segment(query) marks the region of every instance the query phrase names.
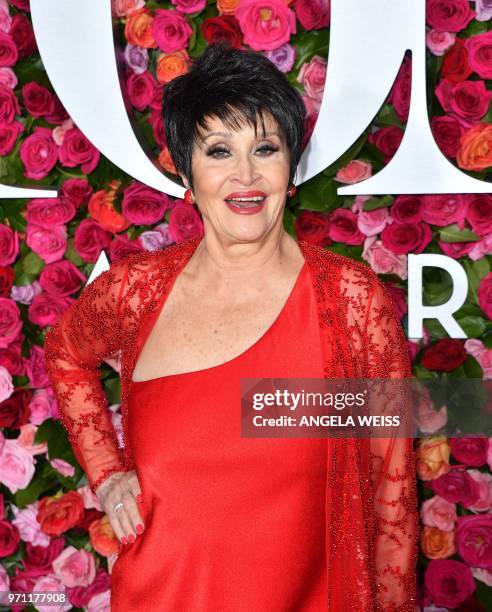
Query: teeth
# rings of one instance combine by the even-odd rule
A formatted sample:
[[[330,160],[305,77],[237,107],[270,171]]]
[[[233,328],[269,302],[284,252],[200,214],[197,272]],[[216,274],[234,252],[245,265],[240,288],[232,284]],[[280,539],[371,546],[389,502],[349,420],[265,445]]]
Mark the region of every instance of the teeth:
[[[256,196],[258,197],[244,198],[231,198],[227,201],[247,202],[252,202],[250,201],[256,202],[264,200],[264,197]]]

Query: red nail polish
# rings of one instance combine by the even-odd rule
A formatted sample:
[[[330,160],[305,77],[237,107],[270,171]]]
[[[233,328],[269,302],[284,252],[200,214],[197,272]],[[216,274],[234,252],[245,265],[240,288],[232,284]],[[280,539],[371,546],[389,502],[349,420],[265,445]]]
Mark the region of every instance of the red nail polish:
[[[129,542],[132,543],[135,541],[135,536],[132,534],[131,533],[128,537]]]
[[[142,494],[138,493],[140,494],[137,494],[136,499],[137,503],[141,503],[143,502],[143,498]]]
[[[126,545],[128,542],[126,537],[122,537],[121,542],[124,545]]]
[[[144,528],[142,524],[138,524],[136,527],[136,533],[140,535],[144,530]]]

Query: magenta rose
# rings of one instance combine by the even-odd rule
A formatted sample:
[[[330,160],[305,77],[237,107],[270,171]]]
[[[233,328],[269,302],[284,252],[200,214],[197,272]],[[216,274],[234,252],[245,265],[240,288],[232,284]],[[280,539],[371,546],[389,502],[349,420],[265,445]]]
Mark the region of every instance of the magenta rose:
[[[412,61],[410,57],[406,56],[400,68],[388,98],[388,102],[392,103],[397,114],[401,121],[406,122],[408,118],[410,105],[411,89],[411,79]]]
[[[164,126],[162,112],[155,110],[151,110],[148,120],[152,127],[153,135],[157,145],[163,148],[166,143],[165,135],[164,130]]]
[[[468,122],[478,122],[488,111],[492,94],[487,90],[483,81],[474,81],[468,80],[462,81],[453,85],[443,78],[436,89],[436,93],[441,105],[446,112],[450,112]]]
[[[127,81],[127,90],[130,101],[134,108],[140,111],[144,111],[151,103],[155,95],[156,87],[157,83],[152,75],[148,70],[140,74],[135,73],[131,74]]]
[[[281,0],[240,0],[235,10],[235,16],[244,35],[244,43],[248,45],[255,50],[273,50],[290,41],[291,35],[296,33],[296,14]]]
[[[376,146],[384,155],[385,165],[390,161],[398,149],[403,138],[404,132],[402,129],[396,126],[392,126],[388,127],[384,127],[369,135],[368,141]]]
[[[305,30],[314,30],[329,26],[330,20],[330,13],[331,9],[330,4],[330,0],[296,0],[294,4],[294,9],[298,19]]]
[[[170,201],[169,196],[134,180],[124,191],[122,202],[122,212],[125,218],[132,223],[138,225],[148,225],[156,223],[162,219],[166,211],[170,206]]]
[[[5,156],[9,154],[13,149],[19,136],[23,131],[24,127],[21,123],[17,121],[12,121],[14,122],[0,124],[0,156]]]
[[[427,482],[426,485],[442,498],[451,503],[459,503],[466,507],[473,505],[480,498],[480,488],[478,482],[473,479],[467,472],[459,470],[452,470],[438,478]]]
[[[111,262],[115,262],[129,254],[143,251],[143,247],[138,239],[130,240],[126,234],[121,235],[116,235],[109,246],[109,253]]]
[[[472,70],[478,74],[481,78],[488,79],[492,79],[492,30],[487,32],[473,36],[465,40],[465,47],[468,52],[468,62]]]
[[[10,34],[0,31],[0,67],[8,67],[13,66],[17,62],[18,58],[18,48]]]
[[[10,123],[14,120],[16,115],[20,115],[20,108],[18,100],[16,96],[13,92],[7,85],[0,83],[0,124]]]
[[[398,195],[391,208],[391,215],[395,222],[400,223],[419,223],[422,219],[421,211],[422,201],[422,196],[416,195]]]
[[[432,241],[432,232],[429,226],[425,223],[394,223],[386,226],[381,234],[381,240],[383,245],[389,250],[397,254],[420,253]]]
[[[97,594],[105,592],[110,588],[111,580],[110,575],[101,568],[97,568],[96,575],[94,581],[87,587],[67,587],[66,591],[70,602],[74,606],[80,608],[87,607],[89,601]]]
[[[82,205],[87,204],[94,191],[86,179],[68,179],[63,184],[60,194],[60,198],[65,202],[73,205],[77,209]]]
[[[40,226],[28,223],[26,227],[26,243],[45,263],[49,263],[60,260],[65,253],[67,246],[67,233],[65,225],[57,225],[50,228]]]
[[[475,17],[475,11],[471,9],[469,0],[427,0],[426,13],[426,19],[428,24],[435,29],[446,32],[458,32],[466,28],[467,24]]]
[[[37,118],[53,113],[55,108],[54,97],[52,93],[45,87],[33,81],[26,84],[22,87],[22,95],[24,105],[28,113]]]
[[[56,164],[58,159],[58,148],[52,137],[52,132],[50,129],[37,126],[34,130],[32,134],[24,140],[20,147],[20,157],[24,166],[24,175],[28,178],[38,180],[44,178],[49,174]]]
[[[29,19],[25,15],[18,13],[13,18],[11,28],[9,33],[12,37],[17,47],[20,59],[32,55],[38,51],[37,46],[32,25]]]
[[[55,225],[61,225],[66,223],[73,219],[76,213],[76,210],[73,204],[62,199],[56,198],[48,199],[41,198],[32,200],[27,204],[26,213],[26,218],[28,222],[48,229]]]
[[[487,462],[488,442],[488,438],[476,437],[471,438],[451,438],[450,442],[451,452],[456,459],[458,461],[468,466],[477,467],[483,466]]]
[[[152,33],[155,41],[160,49],[167,53],[171,53],[186,48],[193,31],[185,17],[175,10],[167,9],[156,9],[154,18],[152,24]]]
[[[460,258],[468,255],[472,251],[476,244],[475,242],[466,242],[446,243],[441,240],[437,240],[438,244],[444,254],[455,259],[459,259]]]
[[[25,558],[21,559],[23,565],[25,570],[30,576],[35,577],[42,576],[51,572],[53,560],[61,553],[65,545],[64,537],[51,538],[48,546],[44,546],[34,545],[30,542],[26,542],[26,551]]]
[[[425,592],[437,606],[441,606],[452,609],[456,608],[472,595],[476,589],[475,582],[470,567],[459,561],[448,559],[433,559],[427,565],[424,578]]]
[[[49,381],[47,376],[46,361],[43,347],[36,345],[32,345],[30,351],[29,357],[25,359],[25,366],[26,374],[29,378],[30,386],[34,388],[49,387]]]
[[[204,229],[202,219],[194,206],[185,203],[177,202],[171,210],[169,218],[169,234],[174,242],[179,243],[203,235]]]
[[[422,197],[421,212],[422,220],[430,224],[442,227],[455,223],[463,230],[466,214],[466,202],[464,196],[453,194],[442,194],[440,195],[427,195]]]
[[[435,140],[442,153],[448,157],[452,158],[456,158],[457,153],[460,146],[460,139],[465,130],[464,126],[460,122],[456,117],[444,115],[445,116],[434,116],[431,120],[431,129]]]
[[[364,234],[358,229],[357,219],[357,215],[349,209],[344,209],[340,208],[334,210],[329,216],[329,221],[330,225],[328,231],[328,236],[333,241],[351,245],[359,245],[363,243],[365,238]]]
[[[59,152],[59,158],[60,162],[63,166],[72,168],[81,165],[82,172],[89,175],[96,167],[100,158],[100,153],[89,141],[78,127],[73,127],[66,132],[61,146]]]
[[[472,567],[492,570],[492,514],[471,515],[458,517],[457,522],[455,538],[458,553],[467,564]]]
[[[60,125],[64,123],[65,121],[69,119],[69,116],[65,109],[61,103],[57,96],[54,96],[55,105],[55,109],[53,113],[44,117],[44,118],[48,123],[53,124]]]
[[[68,296],[56,296],[42,292],[35,296],[28,308],[28,317],[29,321],[38,326],[43,327],[54,325],[65,311],[75,300]]]
[[[74,236],[74,246],[77,252],[84,261],[92,263],[96,262],[102,249],[108,248],[111,242],[112,234],[104,229],[95,221],[91,219],[83,219],[76,229]]]
[[[466,211],[466,217],[474,232],[481,237],[485,237],[492,232],[492,195],[488,194],[471,194],[463,197],[467,198],[468,205]]]
[[[16,303],[12,299],[4,297],[0,297],[0,348],[6,348],[9,344],[15,340],[22,328],[22,322],[20,318],[20,311]]]
[[[172,4],[176,6],[177,10],[182,13],[191,14],[199,13],[205,8],[206,4],[206,0],[171,0]]]
[[[478,293],[479,305],[482,310],[491,321],[492,319],[492,272],[489,272],[481,281],[479,286]]]
[[[39,280],[41,287],[49,294],[64,296],[70,295],[77,292],[81,286],[87,279],[71,261],[67,260],[54,262],[46,265],[41,272]]]
[[[298,74],[297,81],[303,85],[307,96],[316,100],[321,101],[325,85],[327,64],[326,60],[318,55],[315,55],[310,61],[303,64]]]
[[[0,223],[0,266],[7,266],[13,263],[17,257],[19,252],[19,237],[17,232],[13,230],[8,226]]]
[[[20,540],[20,535],[17,527],[7,520],[3,519],[0,522],[0,557],[6,557],[15,553],[19,546]]]
[[[20,343],[13,342],[6,348],[0,348],[0,364],[7,369],[12,376],[19,376],[24,375],[25,369],[24,360],[21,354],[21,350]]]

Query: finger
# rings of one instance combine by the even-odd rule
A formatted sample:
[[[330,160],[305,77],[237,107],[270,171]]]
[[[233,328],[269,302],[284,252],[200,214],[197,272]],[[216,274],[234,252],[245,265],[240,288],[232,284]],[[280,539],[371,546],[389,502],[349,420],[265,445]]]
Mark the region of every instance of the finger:
[[[124,506],[118,511],[117,516],[121,525],[124,535],[130,543],[136,538],[136,534],[133,528],[132,523],[128,515],[127,506],[127,502],[124,498]]]
[[[138,503],[141,503],[143,500],[142,492],[140,486],[137,475],[134,471],[128,481],[129,488]]]
[[[139,531],[141,533],[144,527],[144,522],[137,503],[135,498],[131,491],[128,491],[125,497],[125,508],[130,521],[131,521],[133,532],[138,535]],[[139,527],[137,532],[137,526],[142,525]]]
[[[112,528],[116,536],[123,545],[129,542],[123,540],[125,534],[118,518],[117,514],[120,514],[121,510],[115,515],[113,508],[112,508],[106,513],[109,519]]]

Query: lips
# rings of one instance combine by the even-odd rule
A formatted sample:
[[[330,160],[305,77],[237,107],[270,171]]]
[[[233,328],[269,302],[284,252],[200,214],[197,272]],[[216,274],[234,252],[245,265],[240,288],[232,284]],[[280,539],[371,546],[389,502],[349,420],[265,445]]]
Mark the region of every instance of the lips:
[[[261,191],[255,190],[251,190],[249,191],[244,191],[231,193],[226,196],[225,201],[226,205],[234,212],[242,214],[252,214],[258,212],[262,209],[267,198],[267,194]]]

